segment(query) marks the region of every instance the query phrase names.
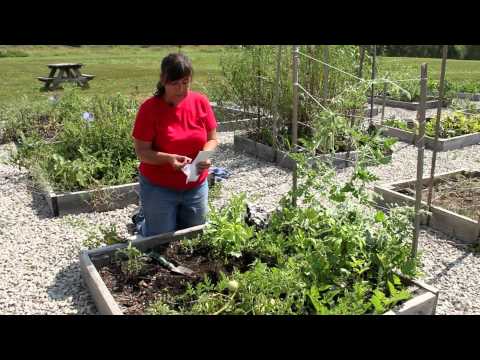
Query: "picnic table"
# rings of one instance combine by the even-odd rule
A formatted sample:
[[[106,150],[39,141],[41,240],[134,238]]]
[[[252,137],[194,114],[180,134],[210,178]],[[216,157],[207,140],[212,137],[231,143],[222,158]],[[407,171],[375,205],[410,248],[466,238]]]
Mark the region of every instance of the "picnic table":
[[[61,63],[57,64],[49,64],[47,65],[50,70],[50,74],[46,77],[38,77],[38,81],[45,82],[44,90],[53,90],[58,88],[62,82],[72,82],[76,83],[82,87],[88,87],[88,81],[92,80],[96,76],[87,74],[82,74],[80,70],[83,64],[79,63]]]

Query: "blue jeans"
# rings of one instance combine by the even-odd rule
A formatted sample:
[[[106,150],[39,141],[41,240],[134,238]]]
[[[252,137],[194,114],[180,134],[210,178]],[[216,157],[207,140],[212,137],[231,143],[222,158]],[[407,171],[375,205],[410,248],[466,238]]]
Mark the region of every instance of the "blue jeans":
[[[137,224],[137,229],[142,236],[151,236],[163,233],[171,232],[205,223],[208,210],[208,181],[206,180],[198,187],[190,190],[178,191],[151,184],[144,176],[140,175],[139,177],[141,206],[139,216],[140,221]]]

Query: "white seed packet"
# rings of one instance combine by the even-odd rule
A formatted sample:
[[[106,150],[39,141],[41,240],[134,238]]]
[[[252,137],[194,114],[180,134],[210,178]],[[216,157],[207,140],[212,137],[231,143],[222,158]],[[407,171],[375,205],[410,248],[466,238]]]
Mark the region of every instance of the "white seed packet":
[[[200,162],[205,161],[212,155],[214,151],[200,151],[197,156],[191,164],[188,164],[182,168],[182,170],[186,176],[186,183],[197,181],[199,177],[198,169],[197,168],[197,164]]]

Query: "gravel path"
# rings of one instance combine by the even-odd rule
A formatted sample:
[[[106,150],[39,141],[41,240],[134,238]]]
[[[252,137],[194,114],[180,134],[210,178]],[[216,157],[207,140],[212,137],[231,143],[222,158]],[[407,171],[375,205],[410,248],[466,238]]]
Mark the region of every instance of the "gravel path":
[[[0,153],[0,314],[96,314],[96,309],[91,297],[83,284],[78,263],[78,255],[88,234],[102,225],[116,224],[118,231],[123,235],[128,235],[127,227],[131,214],[137,209],[136,205],[111,212],[70,215],[59,218],[50,217],[46,202],[35,190],[27,171],[2,163],[1,159],[6,157],[7,145],[1,145]],[[437,314],[480,314],[480,258],[464,248],[454,245],[451,239],[440,233],[425,228],[420,237],[420,247],[424,255],[424,280],[440,289],[441,293]],[[231,178],[223,184],[220,198],[215,202],[221,206],[229,196],[246,190],[248,200],[268,210],[273,209],[282,195],[288,191],[291,185],[291,173],[273,165],[233,151],[233,133],[220,133],[221,145],[214,158],[214,165],[227,168],[232,174]],[[399,143],[394,146],[401,151],[394,153],[391,163],[373,168],[373,172],[382,179],[377,182],[415,178],[416,151],[414,147]],[[461,168],[478,169],[480,164],[480,146],[473,146],[466,149],[440,153],[437,162],[439,171],[455,170]],[[339,170],[340,179],[347,177],[351,169]],[[431,158],[431,151],[426,150],[426,172]]]

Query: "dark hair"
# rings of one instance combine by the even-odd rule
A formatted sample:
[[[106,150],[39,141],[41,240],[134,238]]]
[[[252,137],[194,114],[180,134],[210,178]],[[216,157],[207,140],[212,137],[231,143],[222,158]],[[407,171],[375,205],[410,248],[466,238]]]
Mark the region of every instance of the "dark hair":
[[[193,76],[193,68],[190,59],[186,56],[180,53],[172,53],[163,58],[161,65],[161,76],[165,76],[165,81],[169,82],[178,80],[188,76]],[[166,90],[160,80],[157,84],[157,88],[153,96],[159,97],[164,95],[165,91]]]

